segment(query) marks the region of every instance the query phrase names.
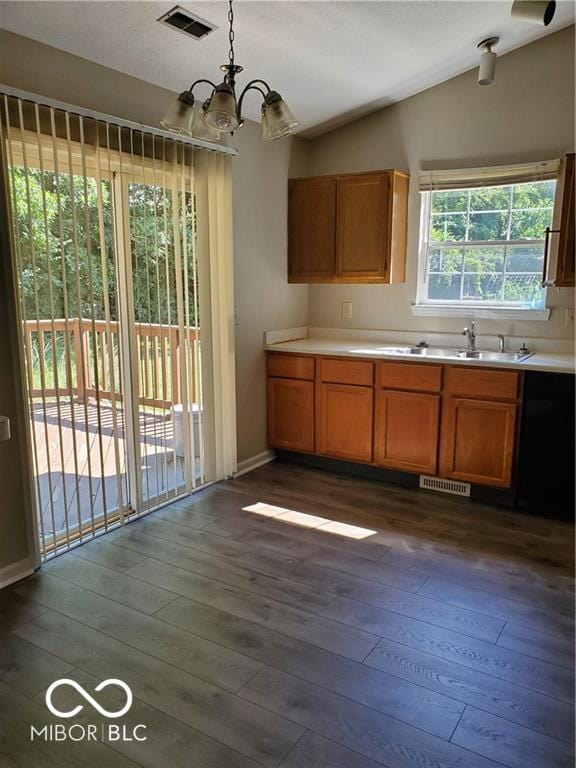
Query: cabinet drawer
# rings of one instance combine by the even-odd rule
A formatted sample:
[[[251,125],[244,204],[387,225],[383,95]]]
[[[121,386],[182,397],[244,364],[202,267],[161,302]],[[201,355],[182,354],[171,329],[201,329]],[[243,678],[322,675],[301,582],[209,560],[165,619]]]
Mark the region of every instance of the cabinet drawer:
[[[492,400],[516,400],[518,396],[520,374],[513,371],[498,371],[490,369],[473,369],[462,367],[448,367],[446,371],[446,379],[445,390],[448,394],[467,397],[477,397]]]
[[[322,382],[326,382],[353,385],[368,386],[372,386],[374,379],[374,362],[363,360],[346,360],[327,358],[320,358],[320,377]]]
[[[309,380],[314,380],[315,365],[315,361],[312,357],[274,353],[268,353],[267,366],[268,376],[275,377]]]
[[[442,366],[429,364],[385,362],[380,362],[378,366],[378,384],[381,388],[428,392],[437,392],[441,390],[442,382]]]

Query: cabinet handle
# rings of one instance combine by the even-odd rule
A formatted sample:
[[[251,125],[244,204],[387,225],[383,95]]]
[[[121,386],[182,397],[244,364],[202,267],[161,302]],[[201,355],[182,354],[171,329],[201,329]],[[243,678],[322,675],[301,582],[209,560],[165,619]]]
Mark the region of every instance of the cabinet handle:
[[[555,280],[548,280],[548,268],[550,245],[550,235],[553,233],[558,233],[561,231],[558,229],[551,229],[550,227],[546,227],[545,235],[544,254],[543,272],[542,283],[541,282],[542,287],[550,287],[555,285]]]

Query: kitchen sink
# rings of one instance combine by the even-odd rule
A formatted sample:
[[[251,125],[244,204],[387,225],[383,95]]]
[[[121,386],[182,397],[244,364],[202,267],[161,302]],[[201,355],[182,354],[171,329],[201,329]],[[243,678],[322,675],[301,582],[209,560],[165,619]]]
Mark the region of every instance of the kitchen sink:
[[[424,347],[397,346],[393,347],[382,347],[375,349],[371,349],[353,350],[360,354],[368,354],[373,353],[395,355],[402,355],[418,357],[430,357],[444,359],[464,359],[499,362],[520,362],[530,357],[534,353],[526,352],[504,352],[484,350],[462,350],[451,348],[432,347],[434,346]]]
[[[482,350],[474,351],[467,351],[458,352],[457,357],[460,358],[508,362],[519,362],[530,357],[534,353],[526,352],[509,352],[487,351]]]
[[[534,353],[526,352],[504,352],[484,350],[461,350],[431,347],[424,348],[420,347],[411,347],[408,354],[415,355],[447,358],[452,359],[466,359],[511,362],[519,362],[531,356]]]

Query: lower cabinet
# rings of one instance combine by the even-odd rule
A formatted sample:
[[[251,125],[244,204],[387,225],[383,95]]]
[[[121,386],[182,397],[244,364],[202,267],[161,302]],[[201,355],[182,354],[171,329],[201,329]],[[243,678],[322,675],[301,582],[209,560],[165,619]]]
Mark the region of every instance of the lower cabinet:
[[[512,481],[517,411],[516,403],[495,402],[453,397],[446,397],[443,406],[442,433],[440,451],[440,476],[480,484],[506,488],[511,486]]]
[[[268,429],[270,446],[291,451],[301,451],[403,471],[510,489],[513,485],[517,424],[522,378],[518,371],[428,363],[361,360],[323,356],[268,353]]]
[[[374,462],[381,466],[432,475],[436,474],[439,430],[440,399],[439,395],[389,390],[378,390],[376,394],[374,454]]]
[[[367,387],[330,383],[320,383],[318,387],[317,402],[318,417],[317,422],[317,453],[339,458],[367,462],[372,462],[373,422],[373,387]]]
[[[314,451],[314,382],[293,379],[275,378],[268,378],[268,438],[271,446],[284,449],[306,451]]]

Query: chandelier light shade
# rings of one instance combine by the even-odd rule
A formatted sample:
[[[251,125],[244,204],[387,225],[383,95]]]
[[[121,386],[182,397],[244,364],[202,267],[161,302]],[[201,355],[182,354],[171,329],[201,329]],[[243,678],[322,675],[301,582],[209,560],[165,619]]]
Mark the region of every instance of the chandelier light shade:
[[[194,138],[209,142],[217,142],[221,137],[220,132],[209,125],[205,119],[206,110],[208,106],[208,100],[202,104],[198,101],[194,104],[193,108],[195,116],[192,122],[192,129],[189,135]]]
[[[263,125],[263,141],[267,142],[275,140],[291,134],[293,130],[298,124],[287,105],[277,92],[272,91],[265,97],[265,104],[263,108],[263,119],[265,119],[265,128]]]
[[[209,102],[204,116],[204,120],[207,125],[215,130],[227,133],[232,132],[239,126],[239,120],[237,116],[237,107],[234,92],[227,83],[223,83],[214,90]]]
[[[236,75],[244,69],[234,62],[233,0],[229,0],[229,63],[219,67],[225,74],[222,82],[218,84],[203,78],[196,81],[174,101],[161,123],[167,130],[207,141],[218,141],[224,133],[232,133],[243,125],[242,111],[243,101],[248,91],[258,91],[262,97],[262,140],[267,142],[282,138],[291,134],[298,124],[291,111],[278,92],[272,90],[264,80],[258,79],[251,80],[237,98],[236,91]],[[196,87],[203,84],[211,87],[210,95],[203,103],[196,100],[193,92]]]
[[[167,129],[175,133],[187,135],[192,135],[194,124],[198,118],[198,110],[194,108],[194,101],[189,99],[188,92],[183,92],[178,98],[173,101],[167,113],[161,121],[161,125]]]

